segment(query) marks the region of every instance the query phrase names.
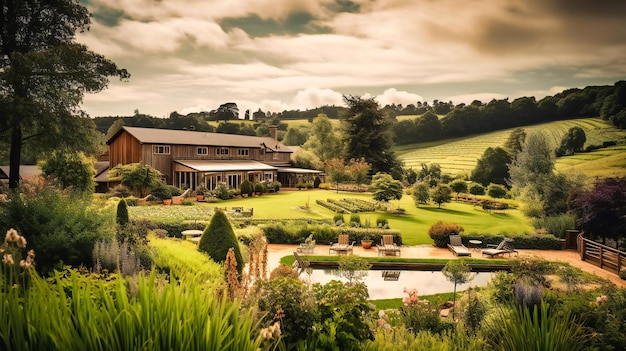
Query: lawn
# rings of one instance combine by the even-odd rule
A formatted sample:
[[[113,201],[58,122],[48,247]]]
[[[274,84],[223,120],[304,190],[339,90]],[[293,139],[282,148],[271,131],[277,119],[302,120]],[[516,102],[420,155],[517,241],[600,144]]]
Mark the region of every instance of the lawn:
[[[452,202],[444,205],[440,209],[435,206],[421,206],[417,208],[410,196],[405,195],[401,200],[392,202],[390,206],[403,208],[407,213],[401,216],[380,212],[369,212],[360,214],[362,224],[368,222],[375,224],[377,218],[387,218],[390,228],[401,231],[404,245],[432,244],[431,240],[427,233],[431,225],[439,221],[456,223],[464,227],[466,234],[471,232],[496,234],[501,233],[531,233],[533,229],[529,222],[518,210],[510,209],[500,213],[490,213],[477,206],[469,204]],[[284,219],[307,218],[332,218],[336,213],[316,204],[315,200],[351,198],[372,199],[372,195],[368,193],[352,193],[323,190],[303,190],[301,191],[281,191],[276,194],[268,194],[257,197],[235,199],[216,203],[196,203],[192,206],[148,206],[128,207],[131,217],[159,218],[163,216],[188,220],[206,220],[210,215],[211,209],[218,206],[223,207],[242,206],[246,208],[254,208],[254,218],[269,218]],[[346,221],[350,215],[345,215]]]

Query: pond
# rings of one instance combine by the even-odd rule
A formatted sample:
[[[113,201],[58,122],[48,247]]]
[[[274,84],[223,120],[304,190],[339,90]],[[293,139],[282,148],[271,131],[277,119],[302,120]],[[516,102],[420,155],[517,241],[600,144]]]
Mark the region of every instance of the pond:
[[[454,291],[454,284],[446,279],[441,271],[399,271],[398,281],[390,280],[384,280],[382,270],[370,270],[367,275],[362,280],[368,288],[370,297],[372,300],[383,299],[402,298],[407,295],[403,292],[404,288],[411,289],[417,289],[419,296],[450,292]],[[312,283],[319,283],[324,284],[334,280],[338,280],[347,282],[347,279],[343,278],[338,275],[336,270],[331,270],[313,269],[310,278]],[[471,287],[481,286],[486,286],[491,279],[494,273],[486,272],[472,273],[474,277],[469,283],[456,286],[458,291],[466,290]],[[300,277],[307,280],[310,276],[304,271]]]

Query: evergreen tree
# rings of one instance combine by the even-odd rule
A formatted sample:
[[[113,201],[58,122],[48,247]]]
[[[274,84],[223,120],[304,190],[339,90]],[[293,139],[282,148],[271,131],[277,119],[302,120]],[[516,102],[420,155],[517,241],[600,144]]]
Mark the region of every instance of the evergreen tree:
[[[127,206],[125,199],[121,199],[118,203],[117,208],[116,219],[116,223],[117,223],[119,227],[124,227],[128,225],[129,221],[129,214]]]
[[[399,175],[401,172],[401,164],[392,150],[393,144],[393,136],[391,130],[391,123],[383,114],[380,110],[377,102],[372,98],[362,98],[358,96],[344,96],[344,100],[349,108],[343,119],[343,138],[345,150],[344,158],[347,162],[351,159],[363,159],[372,166],[371,172],[375,174],[379,172],[389,173],[393,173],[400,169]]]
[[[240,278],[243,270],[244,263],[238,241],[229,220],[223,211],[217,209],[210,222],[204,230],[198,245],[201,252],[206,252],[213,261],[221,263],[225,262],[229,249],[232,248],[237,262],[237,270]]]
[[[511,162],[511,157],[505,150],[499,147],[494,148],[488,147],[477,162],[476,166],[472,172],[472,180],[485,186],[491,183],[498,184],[505,184],[509,177],[509,165]]]

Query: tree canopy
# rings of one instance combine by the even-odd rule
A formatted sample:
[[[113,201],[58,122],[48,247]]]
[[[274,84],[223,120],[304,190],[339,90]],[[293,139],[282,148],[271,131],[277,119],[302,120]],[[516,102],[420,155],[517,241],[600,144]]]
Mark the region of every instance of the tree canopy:
[[[95,131],[93,121],[85,117],[79,106],[85,93],[94,93],[103,90],[108,84],[110,75],[125,79],[129,77],[128,71],[119,68],[111,61],[75,41],[75,33],[89,27],[90,15],[86,8],[74,0],[25,0],[21,1],[2,1],[0,24],[0,102],[0,136],[10,139],[10,167],[9,184],[11,188],[17,188],[19,181],[19,169],[23,145],[28,142],[28,147],[37,150],[50,150],[65,145],[89,151],[93,146]]]
[[[371,165],[371,172],[375,174],[379,172],[391,173],[401,168],[401,164],[392,150],[393,142],[393,136],[391,130],[391,121],[386,118],[380,110],[377,102],[372,98],[364,98],[357,96],[344,96],[344,100],[349,108],[343,119],[343,138],[345,150],[344,158],[347,162],[351,159],[359,159],[364,158],[366,162]]]
[[[370,187],[370,191],[372,191],[376,201],[382,201],[386,202],[397,199],[398,200],[402,198],[403,194],[403,190],[402,185],[399,181],[394,179],[391,175],[384,173],[377,173],[373,178],[372,183]]]
[[[95,160],[86,156],[82,153],[78,153],[67,150],[56,150],[41,163],[40,167],[44,176],[52,177],[56,179],[63,188],[71,187],[81,191],[89,192],[93,192],[96,184],[95,177],[96,172],[94,166]]]
[[[511,162],[511,157],[504,149],[499,147],[494,148],[488,147],[477,162],[476,166],[472,172],[472,180],[485,186],[489,185],[491,183],[505,185],[509,177],[509,165]]]

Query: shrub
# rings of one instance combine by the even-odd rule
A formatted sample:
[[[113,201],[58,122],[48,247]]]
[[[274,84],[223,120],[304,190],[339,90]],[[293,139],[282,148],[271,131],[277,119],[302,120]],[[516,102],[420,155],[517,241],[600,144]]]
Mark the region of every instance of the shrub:
[[[277,181],[273,182],[274,193],[275,192],[279,192],[282,185],[280,182]]]
[[[172,197],[172,193],[170,187],[164,184],[162,184],[155,188],[151,191],[151,195],[160,200],[168,199]]]
[[[338,213],[333,216],[333,222],[336,224],[340,222],[341,222],[341,224],[345,223],[344,215]]]
[[[576,219],[574,215],[568,214],[561,214],[563,215],[550,216],[546,216],[537,218],[533,218],[532,223],[535,229],[543,229],[559,238],[565,238],[566,231],[571,229],[576,228]]]
[[[294,279],[298,279],[299,275],[299,273],[291,267],[288,266],[284,264],[281,264],[275,268],[270,274],[269,280],[271,280],[288,277]]]
[[[316,188],[316,189],[320,187],[321,181],[320,177],[319,176],[315,176],[313,184],[314,188]]]
[[[254,189],[253,184],[247,179],[245,179],[240,185],[240,190],[242,195],[245,195],[252,196]]]
[[[222,200],[227,200],[232,198],[232,196],[226,184],[222,183],[221,183],[219,184],[218,184],[214,191],[215,193],[215,197]]]
[[[131,196],[132,194],[129,188],[121,184],[119,184],[109,190],[108,194],[113,197],[118,197],[123,198]]]
[[[198,246],[199,250],[207,253],[211,259],[220,263],[224,262],[230,248],[234,249],[235,258],[237,262],[237,270],[240,277],[243,269],[244,263],[236,236],[230,223],[224,212],[217,209],[208,226],[204,229]]]
[[[262,316],[261,321],[261,325],[270,325],[277,321],[280,322],[282,332],[281,337],[287,344],[294,343],[308,333],[319,315],[314,298],[309,291],[307,286],[297,279],[285,277],[267,281],[258,281],[255,285],[250,295],[251,301],[256,302]]]
[[[332,184],[330,183],[320,183],[319,185],[319,189],[328,190],[332,188]]]
[[[129,222],[129,215],[126,201],[122,198],[118,203],[117,207],[116,222],[120,227],[125,227]]]
[[[266,192],[266,188],[264,184],[260,182],[256,182],[254,186],[254,191],[258,194],[260,194]]]
[[[456,224],[448,223],[443,223],[442,221],[438,221],[429,228],[429,235],[434,242],[435,246],[445,248],[449,242],[449,235],[457,235],[464,231],[464,228]]]
[[[388,219],[386,218],[378,217],[376,220],[376,226],[380,228],[388,228]]]
[[[361,227],[361,219],[359,214],[355,213],[351,213],[350,216],[350,225],[354,227]]]
[[[22,235],[28,239],[28,247],[36,251],[37,270],[41,272],[48,272],[61,263],[76,266],[92,266],[92,252],[95,242],[99,240],[109,240],[114,237],[115,209],[111,207],[96,206],[92,201],[91,196],[87,196],[71,191],[58,189],[46,183],[34,183],[23,181],[20,188],[21,192],[9,194],[10,201],[0,203],[0,232],[5,232],[10,228],[15,228]]]
[[[487,189],[487,193],[490,197],[497,198],[504,198],[507,192],[506,189],[503,185],[497,184],[490,184]]]

